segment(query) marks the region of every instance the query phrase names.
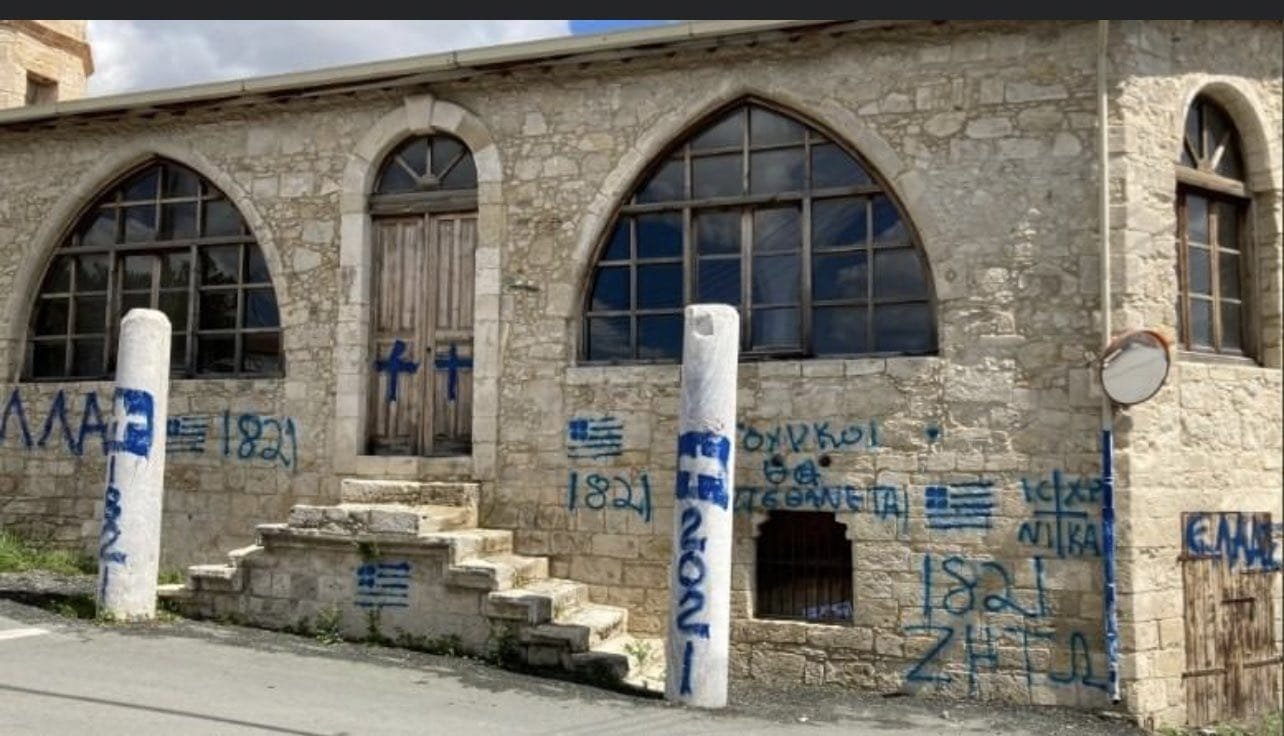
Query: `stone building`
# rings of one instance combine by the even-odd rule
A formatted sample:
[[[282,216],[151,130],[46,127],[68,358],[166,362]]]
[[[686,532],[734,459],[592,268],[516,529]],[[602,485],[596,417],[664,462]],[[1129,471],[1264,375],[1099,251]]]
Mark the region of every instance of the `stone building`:
[[[720,21],[481,49],[322,71],[0,111],[0,370],[0,524],[99,550],[115,323],[133,305],[163,309],[174,325],[163,546],[166,567],[214,562],[235,547],[231,564],[197,567],[182,595],[203,611],[282,627],[333,609],[357,632],[373,619],[408,637],[452,635],[480,647],[507,618],[527,659],[569,665],[665,633],[669,612],[672,494],[680,468],[676,451],[681,306],[705,299],[739,306],[743,330],[737,412],[732,677],[1093,707],[1110,704],[1103,563],[1115,553],[1121,706],[1144,723],[1208,723],[1278,699],[1281,483],[1281,24],[1277,22],[1110,22],[1101,66],[1097,22]],[[1114,535],[1103,526],[1100,192],[1108,196],[1112,333],[1154,328],[1171,342],[1168,381],[1148,402],[1114,409]],[[1098,80],[1107,100],[1106,183],[1099,163]]]
[[[93,73],[92,55],[86,37],[86,20],[0,20],[0,108],[43,104],[79,98],[84,95],[87,77]]]

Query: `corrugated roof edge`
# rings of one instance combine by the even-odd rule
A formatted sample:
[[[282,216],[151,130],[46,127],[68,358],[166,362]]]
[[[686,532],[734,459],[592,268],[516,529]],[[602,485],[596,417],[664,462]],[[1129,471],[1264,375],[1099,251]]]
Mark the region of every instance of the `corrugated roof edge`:
[[[80,117],[91,117],[148,108],[180,107],[201,102],[265,95],[276,97],[323,87],[348,88],[355,85],[385,81],[395,87],[399,78],[408,77],[407,84],[424,82],[423,76],[438,72],[482,71],[489,67],[533,65],[557,59],[614,52],[627,56],[627,52],[696,41],[840,25],[854,30],[902,24],[907,21],[775,20],[713,20],[684,22],[670,25],[579,36],[558,37],[307,71],[107,96],[83,98],[46,105],[0,110],[0,127]]]

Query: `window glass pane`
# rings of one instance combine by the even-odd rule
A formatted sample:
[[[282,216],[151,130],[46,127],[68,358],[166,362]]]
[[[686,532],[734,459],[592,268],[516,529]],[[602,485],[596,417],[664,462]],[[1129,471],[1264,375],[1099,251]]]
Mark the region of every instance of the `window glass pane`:
[[[100,337],[91,339],[72,340],[72,376],[97,376],[104,373],[103,356],[103,341]]]
[[[116,218],[117,210],[113,208],[105,208],[99,210],[91,216],[87,223],[80,231],[81,236],[80,245],[86,247],[97,247],[109,245],[116,243],[117,236],[116,227]]]
[[[742,146],[743,142],[744,116],[744,109],[740,108],[708,128],[693,139],[690,146],[693,151],[717,148]]]
[[[1211,295],[1212,291],[1211,278],[1211,262],[1209,249],[1193,246],[1188,249],[1189,282],[1188,287],[1192,293]]]
[[[439,185],[444,189],[475,189],[477,185],[477,177],[474,160],[471,155],[467,155],[447,172]]]
[[[244,293],[244,300],[243,327],[252,328],[277,327],[280,323],[278,309],[273,290],[269,289],[247,289]]]
[[[630,309],[630,269],[627,265],[620,267],[601,267],[597,269],[597,273],[592,293],[590,307],[590,311],[603,311],[626,310]]]
[[[1197,167],[1197,164],[1192,155],[1188,144],[1184,143],[1183,142],[1180,161],[1184,165],[1193,168]]]
[[[1205,244],[1209,243],[1208,212],[1208,201],[1203,197],[1196,195],[1187,195],[1186,199],[1187,207],[1186,219],[1187,225],[1187,241]]]
[[[804,187],[805,176],[804,149],[800,148],[779,149],[750,153],[750,192],[756,194],[763,194],[801,191]]]
[[[34,335],[63,335],[67,333],[69,310],[69,301],[65,298],[58,298],[50,299],[46,298],[39,301],[34,322]]]
[[[741,261],[737,259],[701,259],[698,264],[696,301],[703,303],[722,303],[738,306],[740,302],[741,278]]]
[[[242,370],[248,373],[265,374],[281,373],[280,334],[272,331],[271,333],[252,333],[243,335],[242,350]]]
[[[1239,265],[1240,257],[1236,254],[1223,251],[1218,254],[1219,281],[1220,295],[1222,299],[1237,299],[1241,298],[1240,287],[1241,280]]]
[[[204,329],[226,329],[236,327],[236,313],[237,291],[217,291],[215,292],[205,292],[201,294],[199,304],[199,328]]]
[[[894,204],[886,197],[882,195],[876,195],[872,200],[873,222],[873,239],[875,243],[908,243],[908,235],[903,221]]]
[[[1215,167],[1215,172],[1223,176],[1236,179],[1244,179],[1241,157],[1237,139],[1232,135],[1226,144],[1221,157]]]
[[[1241,308],[1238,304],[1222,302],[1220,306],[1220,314],[1222,322],[1222,350],[1241,351],[1243,345],[1241,319]]]
[[[692,197],[698,199],[723,196],[738,196],[743,194],[742,154],[729,154],[728,155],[706,156],[692,159]]]
[[[189,293],[184,291],[176,292],[162,292],[159,296],[158,308],[169,318],[172,328],[176,330],[185,331],[187,327],[188,317]]]
[[[381,194],[389,194],[411,192],[418,191],[418,180],[394,159],[388,163],[381,175],[376,191]]]
[[[160,285],[164,287],[187,286],[190,282],[190,255],[185,252],[180,253],[169,253],[162,256],[162,264],[160,280]]]
[[[55,377],[64,375],[66,370],[65,365],[65,343],[59,342],[33,342],[32,365],[32,375],[36,377]]]
[[[200,250],[201,272],[201,283],[207,285],[236,284],[239,280],[238,263],[240,255],[240,247],[235,245],[227,246],[206,247]]]
[[[161,239],[182,239],[193,238],[197,236],[197,204],[193,202],[163,205],[162,212]]]
[[[1185,134],[1188,145],[1194,150],[1196,156],[1202,159],[1204,155],[1201,138],[1201,127],[1199,123],[1199,109],[1200,105],[1197,103],[1191,105],[1186,117],[1185,126]]]
[[[152,281],[152,272],[154,261],[154,256],[148,255],[131,255],[123,258],[123,272],[122,276],[123,288],[128,289],[150,289]]]
[[[197,346],[196,369],[198,373],[231,373],[235,371],[235,338],[231,336],[202,336],[197,337]]]
[[[867,238],[867,200],[863,198],[840,198],[836,199],[815,200],[812,203],[812,247],[818,249],[841,246],[864,244]]]
[[[799,312],[795,307],[786,309],[755,309],[752,313],[752,326],[751,334],[753,348],[774,347],[794,347],[800,344],[800,335]]]
[[[630,222],[628,218],[621,218],[613,230],[605,252],[601,260],[605,261],[626,260],[630,258],[629,238],[630,234]]]
[[[171,369],[183,369],[186,365],[186,342],[187,338],[185,333],[174,333],[171,337],[171,359],[170,363]]]
[[[754,232],[753,241],[755,253],[795,251],[801,248],[801,210],[797,205],[777,208],[754,210],[753,223]]]
[[[130,207],[124,209],[124,242],[131,243],[153,241],[157,239],[156,220],[156,207],[152,205],[139,205]]]
[[[244,283],[270,283],[270,277],[267,265],[261,249],[258,245],[246,245]]]
[[[637,235],[637,255],[638,259],[647,258],[676,257],[682,256],[682,215],[677,213],[639,215],[636,219]]]
[[[106,321],[107,317],[106,310],[107,300],[105,296],[99,296],[87,297],[78,295],[75,300],[74,332],[78,334],[100,334],[105,332]]]
[[[637,308],[642,309],[681,307],[683,300],[683,266],[679,263],[673,264],[643,265],[637,266]]]
[[[872,179],[860,164],[842,148],[834,144],[827,143],[811,146],[812,176],[812,189],[820,189],[834,187],[865,186],[872,184]]]
[[[1190,303],[1191,324],[1190,337],[1192,345],[1212,347],[1212,301],[1191,298]]]
[[[57,258],[51,263],[40,288],[41,293],[60,292],[66,293],[70,290],[72,260],[66,256]]]
[[[199,178],[191,171],[181,167],[166,164],[164,168],[164,196],[169,197],[193,197],[199,195]]]
[[[874,350],[878,352],[924,352],[931,349],[932,320],[930,306],[924,303],[912,304],[882,305],[874,307]]]
[[[911,248],[896,248],[898,249],[879,250],[874,252],[874,297],[879,299],[898,298],[925,298],[928,293],[919,258],[915,250]]]
[[[618,360],[633,358],[630,343],[630,317],[593,317],[588,319],[588,355],[590,360]]]
[[[683,318],[680,313],[670,315],[646,315],[638,317],[638,340],[639,358],[648,360],[665,359],[680,359],[682,354]]]
[[[204,236],[216,236],[235,235],[241,233],[241,222],[240,217],[231,203],[225,199],[207,201],[204,206]]]
[[[813,298],[818,301],[866,298],[868,291],[868,256],[865,251],[814,256],[812,274]]]
[[[766,304],[798,304],[800,293],[800,259],[797,254],[781,256],[759,256],[754,258],[753,269],[753,301],[755,305]]]
[[[863,307],[818,307],[813,310],[812,349],[818,355],[847,354],[868,352],[867,325],[867,309]]]
[[[641,188],[637,193],[637,203],[669,202],[684,199],[684,166],[681,159],[670,159],[662,164],[659,168]]]
[[[797,122],[787,117],[760,107],[751,107],[750,112],[750,142],[752,146],[795,143],[802,143],[805,128]]]
[[[462,143],[452,138],[445,136],[435,136],[431,138],[432,173],[440,179],[447,169],[464,150]]]
[[[1236,206],[1222,202],[1215,205],[1218,223],[1218,245],[1223,248],[1234,249],[1239,249],[1238,224],[1238,211]]]
[[[1207,132],[1205,157],[1211,158],[1222,143],[1231,133],[1232,129],[1229,121],[1218,106],[1205,103],[1203,107],[1204,124]]]
[[[127,181],[124,187],[124,201],[133,201],[155,199],[157,194],[160,169],[160,166],[155,166]]]
[[[77,257],[77,271],[76,290],[80,292],[89,291],[106,291],[108,284],[110,257],[106,255],[94,255]]]
[[[742,212],[738,211],[705,211],[693,216],[698,254],[702,255],[730,253],[738,253],[740,249]]]
[[[121,305],[120,314],[121,318],[128,314],[129,310],[137,308],[151,308],[150,294],[147,292],[132,292],[122,294],[120,299]]]

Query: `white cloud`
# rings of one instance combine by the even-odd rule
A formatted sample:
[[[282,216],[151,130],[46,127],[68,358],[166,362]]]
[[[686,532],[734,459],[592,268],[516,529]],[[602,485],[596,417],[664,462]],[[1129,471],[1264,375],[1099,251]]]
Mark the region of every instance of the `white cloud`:
[[[89,20],[88,31],[96,68],[88,83],[89,95],[104,95],[312,69],[570,34],[568,20],[291,20],[269,21],[233,20]]]

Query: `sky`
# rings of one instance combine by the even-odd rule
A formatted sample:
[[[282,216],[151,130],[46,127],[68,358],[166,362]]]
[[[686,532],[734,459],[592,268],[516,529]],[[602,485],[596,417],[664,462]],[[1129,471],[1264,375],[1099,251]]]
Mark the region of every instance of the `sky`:
[[[98,96],[305,70],[566,35],[604,32],[668,22],[653,20],[175,20],[89,20],[88,31],[96,68],[88,83],[88,95]]]

